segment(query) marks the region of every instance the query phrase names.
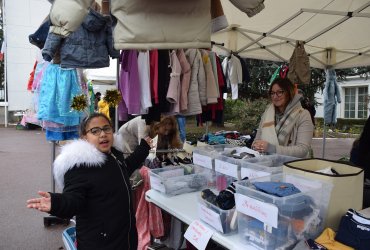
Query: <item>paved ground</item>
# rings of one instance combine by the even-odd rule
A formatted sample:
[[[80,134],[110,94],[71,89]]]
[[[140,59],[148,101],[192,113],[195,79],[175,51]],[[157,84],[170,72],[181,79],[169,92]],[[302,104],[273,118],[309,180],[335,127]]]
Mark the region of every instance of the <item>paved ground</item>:
[[[64,226],[53,226],[46,229],[43,225],[43,217],[47,215],[34,210],[30,210],[25,207],[27,199],[35,196],[38,190],[44,190],[49,191],[51,188],[51,173],[50,173],[52,145],[46,141],[43,132],[38,130],[23,131],[17,130],[13,127],[8,128],[0,128],[0,239],[0,249],[14,250],[23,249],[33,250],[48,249],[60,249],[63,245],[61,237]],[[349,154],[353,139],[326,139],[326,158],[336,160]],[[313,142],[314,156],[322,158],[322,140],[316,138]]]
[[[43,132],[39,131],[19,131],[13,128],[0,128],[0,235],[0,249],[28,249],[32,250],[49,249],[58,249],[64,245],[61,238],[63,227],[59,226],[55,226],[48,228],[44,228],[43,223],[43,218],[46,214],[26,208],[26,199],[36,196],[38,190],[51,190],[51,172],[50,170],[52,145],[46,141]]]

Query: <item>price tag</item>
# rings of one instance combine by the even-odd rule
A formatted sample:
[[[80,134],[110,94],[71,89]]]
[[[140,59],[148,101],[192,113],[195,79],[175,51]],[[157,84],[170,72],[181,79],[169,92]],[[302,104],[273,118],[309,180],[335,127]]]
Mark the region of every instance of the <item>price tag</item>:
[[[150,184],[151,188],[159,191],[163,193],[167,193],[165,192],[165,188],[164,184],[161,179],[155,176],[150,176]]]
[[[230,163],[220,160],[216,159],[215,162],[215,171],[235,178],[238,179],[238,165]]]
[[[216,229],[220,232],[224,233],[222,226],[221,221],[220,215],[214,211],[208,208],[204,205],[203,204],[199,204],[198,209],[198,213],[200,218],[208,224],[215,228]]]
[[[212,162],[212,158],[208,156],[201,155],[196,153],[193,153],[193,163],[200,166],[210,169],[214,168],[213,167]]]
[[[206,247],[209,241],[213,234],[213,231],[211,230],[198,220],[194,220],[189,226],[184,235],[185,238],[198,249],[201,250],[205,250]]]
[[[256,178],[263,177],[271,175],[271,173],[262,171],[260,171],[253,169],[242,167],[241,170],[241,177],[242,179],[246,177],[248,177],[248,179],[252,179]]]
[[[274,205],[269,203],[262,202],[258,200],[254,199],[238,193],[235,194],[236,207],[237,211],[238,211],[244,214],[252,217],[255,218],[264,223],[275,228],[277,228],[278,220],[278,210],[277,206]]]

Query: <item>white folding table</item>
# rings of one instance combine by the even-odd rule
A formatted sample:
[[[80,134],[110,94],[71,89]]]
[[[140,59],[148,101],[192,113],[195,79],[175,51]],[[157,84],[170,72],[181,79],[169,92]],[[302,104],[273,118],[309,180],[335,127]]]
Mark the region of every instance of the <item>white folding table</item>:
[[[146,192],[146,200],[156,205],[180,220],[186,224],[190,225],[194,220],[199,220],[198,211],[198,207],[197,200],[201,192],[196,192],[188,193],[170,197],[163,194],[155,190],[152,189]],[[224,235],[220,233],[215,230],[212,239],[216,242],[230,250],[255,250],[256,248],[241,243],[238,234],[236,233],[229,235]]]

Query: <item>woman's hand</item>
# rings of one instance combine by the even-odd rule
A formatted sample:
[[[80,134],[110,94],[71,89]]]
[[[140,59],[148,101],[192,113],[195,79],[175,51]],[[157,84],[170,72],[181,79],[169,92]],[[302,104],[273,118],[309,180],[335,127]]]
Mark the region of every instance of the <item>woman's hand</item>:
[[[268,144],[270,144],[266,141],[262,140],[255,140],[252,145],[252,149],[257,151],[261,153],[263,153],[267,152]]]
[[[31,208],[36,209],[43,212],[50,212],[51,208],[51,200],[50,195],[48,192],[40,191],[37,193],[42,197],[40,198],[35,198],[27,200],[27,208]]]
[[[153,148],[154,147],[153,140],[151,137],[148,136],[143,139],[146,141],[150,148]]]

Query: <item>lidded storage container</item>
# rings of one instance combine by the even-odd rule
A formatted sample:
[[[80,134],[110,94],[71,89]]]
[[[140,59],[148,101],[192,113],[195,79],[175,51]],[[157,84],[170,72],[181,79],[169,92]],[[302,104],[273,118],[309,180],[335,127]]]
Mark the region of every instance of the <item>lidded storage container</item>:
[[[211,170],[206,168],[191,164],[186,165],[176,166],[172,166],[161,168],[153,169],[149,172],[151,188],[170,196],[193,192],[201,190],[205,188],[213,188],[214,182],[214,177]]]
[[[295,243],[301,239],[315,238],[323,231],[327,214],[327,209],[332,187],[331,183],[306,178],[297,175],[283,174],[274,174],[269,176],[238,182],[236,184],[236,208],[238,212],[238,226],[239,234],[243,243],[254,246],[260,249],[266,249],[270,250],[279,249],[290,249]]]

